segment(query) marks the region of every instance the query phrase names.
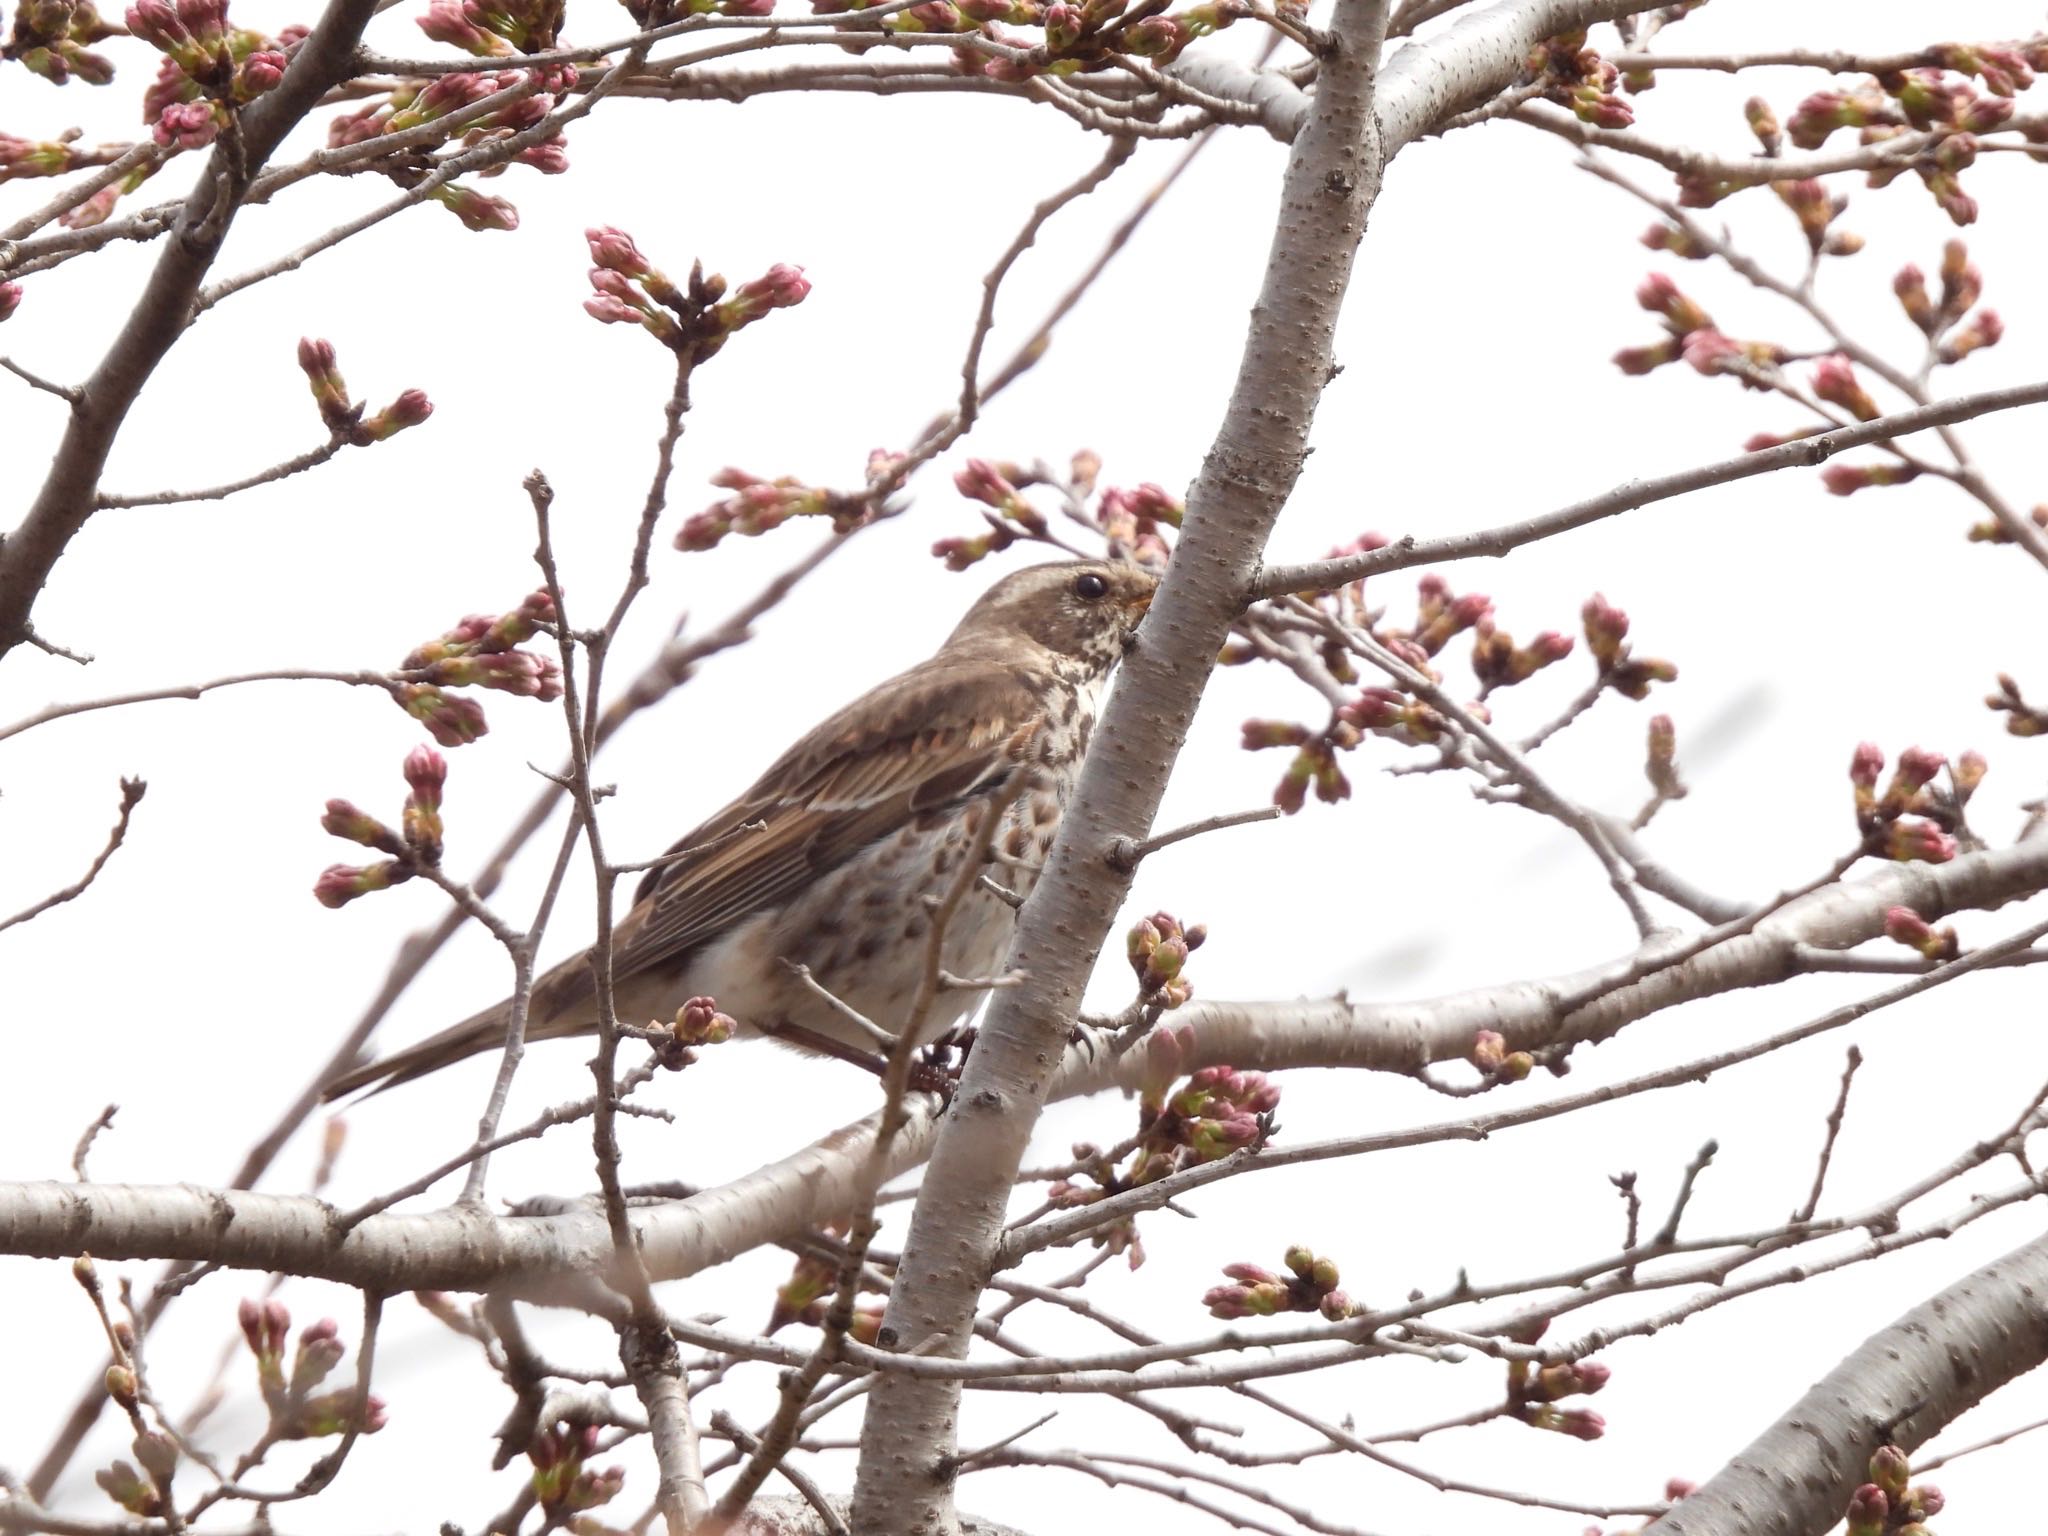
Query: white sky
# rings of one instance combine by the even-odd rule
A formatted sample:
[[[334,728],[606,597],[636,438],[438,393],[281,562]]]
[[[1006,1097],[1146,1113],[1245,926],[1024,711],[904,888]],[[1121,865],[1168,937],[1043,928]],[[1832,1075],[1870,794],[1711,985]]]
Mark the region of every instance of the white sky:
[[[385,667],[468,611],[507,609],[536,584],[523,473],[547,470],[572,601],[608,607],[650,467],[667,359],[646,337],[584,318],[584,224],[619,223],[676,276],[697,256],[738,282],[781,260],[808,268],[810,300],[749,330],[701,373],[660,541],[615,680],[689,612],[711,621],[818,537],[808,526],[686,557],[665,543],[722,465],[851,486],[871,446],[903,446],[951,397],[982,277],[1029,207],[1101,154],[1071,123],[1003,100],[783,96],[732,106],[609,103],[571,131],[569,176],[514,170],[486,188],[520,205],[520,231],[477,236],[428,206],[219,306],[158,371],[107,471],[112,491],[219,482],[316,445],[323,435],[292,353],[301,334],[330,337],[352,390],[375,408],[415,385],[437,404],[428,426],[226,503],[102,513],[72,545],[35,611],[43,634],[99,657],[89,669],[21,650],[0,671],[0,722],[47,703],[277,666]],[[101,845],[123,773],[150,781],[128,844],[87,898],[5,935],[0,1175],[62,1178],[78,1133],[109,1100],[122,1109],[92,1160],[101,1180],[219,1182],[356,1016],[401,938],[442,911],[424,884],[326,912],[307,893],[319,869],[350,854],[317,827],[330,795],[395,815],[415,726],[375,692],[298,683],[65,720],[0,746],[0,913],[73,880]],[[1579,602],[1603,589],[1683,676],[1647,707],[1612,698],[1543,755],[1559,783],[1605,810],[1639,803],[1643,719],[1672,712],[1693,797],[1659,817],[1650,846],[1708,888],[1757,899],[1812,876],[1854,836],[1843,769],[1856,740],[1991,754],[1972,820],[2001,841],[2042,786],[2042,746],[2006,739],[1978,701],[2000,669],[2043,692],[2039,570],[2019,554],[1964,543],[1977,509],[1939,482],[1836,501],[1798,472],[1657,506],[1449,578],[1494,595],[1505,628],[1576,630]],[[1279,559],[1313,555],[1365,528],[1430,536],[1522,517],[1641,475],[1720,458],[1795,410],[1678,369],[1626,380],[1605,359],[1657,331],[1630,296],[1644,271],[1670,270],[1732,334],[1812,341],[1784,310],[1720,272],[1636,247],[1647,211],[1575,171],[1560,143],[1497,125],[1405,152],[1373,214],[1308,470],[1272,544]],[[1165,1338],[1210,1333],[1198,1299],[1220,1265],[1311,1241],[1363,1299],[1548,1269],[1619,1240],[1610,1171],[1635,1168],[1655,1212],[1704,1138],[1723,1146],[1687,1217],[1690,1232],[1768,1226],[1803,1198],[1847,1038],[1833,1035],[1717,1080],[1504,1137],[1224,1186],[1145,1226],[1150,1265],[1101,1275],[1096,1299]],[[1387,779],[1370,747],[1351,757],[1352,801],[1177,848],[1145,865],[1132,902],[1210,924],[1191,973],[1199,996],[1417,996],[1574,967],[1625,951],[1633,934],[1589,856],[1561,830],[1436,777]],[[1213,433],[1264,257],[1282,147],[1243,131],[1213,146],[967,446],[998,459],[1099,450],[1106,483],[1186,485]],[[921,551],[978,523],[947,481],[958,455],[916,482],[913,512],[874,534],[606,754],[606,840],[619,857],[647,857],[735,791],[813,719],[930,650],[999,561],[955,578]],[[1609,1350],[1608,1438],[1590,1446],[1502,1424],[1427,1441],[1414,1457],[1441,1472],[1585,1501],[1643,1502],[1673,1474],[1704,1478],[1873,1327],[2039,1228],[2026,1207],[1895,1260],[1707,1314],[1673,1335]],[[1859,1027],[1866,1057],[1824,1211],[1875,1200],[2010,1121],[2048,1070],[2038,982],[2030,970],[1976,979]],[[486,1470],[504,1393],[458,1343],[403,1299],[391,1306],[378,1385],[392,1420],[291,1530],[424,1530],[502,1509],[518,1476]],[[677,1124],[628,1123],[629,1175],[710,1182],[742,1172],[869,1108],[874,1088],[847,1070],[748,1044],[652,1089]],[[25,1473],[93,1366],[96,1326],[62,1265],[0,1266],[0,1464]],[[1994,155],[1966,175],[1985,212],[1968,236],[2009,339],[1954,372],[1956,393],[2040,375],[2040,168]],[[1247,714],[1320,718],[1315,700],[1279,675],[1248,668],[1215,680],[1160,824],[1261,803],[1286,759],[1236,749]],[[3,349],[46,375],[82,378],[119,322],[156,249],[119,247],[30,280]],[[1274,1477],[1272,1486],[1356,1527],[1447,1536],[1577,1530],[1574,1517],[1455,1498],[1330,1458]],[[335,1199],[387,1189],[465,1144],[490,1071],[477,1063],[355,1109]],[[449,867],[467,873],[557,758],[558,712],[490,695],[491,736],[450,756]],[[1872,343],[1918,355],[1888,282],[1904,259],[1933,270],[1950,228],[1910,179],[1848,212],[1870,249],[1825,271],[1823,296]],[[1822,978],[1663,1015],[1576,1059],[1573,1088],[1762,1035],[1875,986]],[[1931,42],[1924,5],[1718,1],[1667,35],[1672,51]],[[1280,1390],[1376,1430],[1472,1408],[1498,1395],[1498,1367],[1359,1369]],[[999,359],[1173,155],[1164,145],[1052,225],[1002,296]],[[1457,1107],[1402,1082],[1290,1073],[1281,1115],[1287,1140],[1449,1118]],[[124,137],[153,56],[116,40],[121,79],[98,93],[0,72],[0,130]],[[1669,82],[1636,103],[1644,132],[1736,152],[1749,144],[1736,104],[1760,90],[1786,115],[1819,74]],[[1041,1472],[970,1478],[962,1502],[1032,1529],[1159,1517],[1139,1496]],[[506,963],[474,932],[450,947],[390,1016],[382,1043],[413,1040],[505,990]],[[151,1349],[155,1386],[174,1405],[197,1394],[253,1276],[200,1285]],[[236,272],[389,195],[359,178],[247,213],[218,271]],[[56,402],[0,377],[0,506],[25,506],[58,426]],[[1955,1528],[1995,1528],[2020,1508],[2026,1449],[1943,1470]],[[758,1321],[787,1262],[766,1252],[672,1289],[677,1310]],[[588,1137],[577,1129],[497,1160],[495,1195],[589,1187]],[[1966,430],[1993,479],[2021,506],[2040,499],[2037,419],[2022,414]],[[1066,1399],[1032,1443],[1174,1449],[1136,1417]],[[1790,216],[1760,192],[1713,211],[1783,272],[1802,254]],[[510,1117],[585,1091],[578,1047],[532,1055]],[[1050,1114],[1041,1150],[1125,1134],[1131,1107],[1103,1100]],[[1583,655],[1496,703],[1519,734],[1581,686]],[[2048,1388],[2025,1382],[1955,1429],[1953,1444],[2048,1412]],[[1011,1396],[971,1401],[964,1442],[990,1441],[1043,1409]],[[1952,7],[1975,39],[2027,32],[2036,6]],[[548,954],[588,942],[588,877],[574,876]],[[294,1322],[355,1314],[346,1292],[292,1281]],[[111,1514],[88,1480],[125,1438],[105,1434],[73,1468],[78,1507]],[[766,1415],[773,1373],[749,1368],[725,1401],[744,1422]],[[309,1131],[264,1186],[302,1190],[318,1147]],[[524,919],[546,854],[522,863],[497,904]],[[606,1340],[569,1326],[548,1352],[602,1366]],[[616,36],[624,13],[582,2],[569,36]],[[386,52],[423,47],[403,6],[372,29]],[[636,1447],[620,1518],[638,1512],[653,1480]],[[306,13],[237,0],[235,18],[273,28]],[[0,216],[45,200],[35,182],[0,187]],[[1966,942],[2020,926],[2011,911],[1963,923]],[[246,1391],[219,1444],[254,1432]],[[1128,990],[1113,944],[1099,999]]]

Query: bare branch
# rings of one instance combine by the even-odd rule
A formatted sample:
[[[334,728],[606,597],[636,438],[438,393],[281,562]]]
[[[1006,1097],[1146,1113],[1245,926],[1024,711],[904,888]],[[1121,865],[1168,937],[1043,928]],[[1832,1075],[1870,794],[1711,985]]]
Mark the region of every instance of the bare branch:
[[[0,931],[29,921],[54,907],[72,900],[88,889],[104,867],[125,840],[133,810],[143,797],[147,787],[144,780],[124,778],[121,782],[122,796],[116,821],[103,848],[79,880],[10,917],[0,920]]]

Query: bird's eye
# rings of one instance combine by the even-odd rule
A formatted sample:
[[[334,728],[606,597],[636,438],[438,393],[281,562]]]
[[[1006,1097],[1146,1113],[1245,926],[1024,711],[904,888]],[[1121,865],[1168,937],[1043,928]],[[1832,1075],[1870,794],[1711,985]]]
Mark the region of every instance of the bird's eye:
[[[1096,572],[1087,572],[1075,577],[1072,589],[1076,595],[1085,600],[1098,600],[1109,592],[1109,583],[1106,578]]]

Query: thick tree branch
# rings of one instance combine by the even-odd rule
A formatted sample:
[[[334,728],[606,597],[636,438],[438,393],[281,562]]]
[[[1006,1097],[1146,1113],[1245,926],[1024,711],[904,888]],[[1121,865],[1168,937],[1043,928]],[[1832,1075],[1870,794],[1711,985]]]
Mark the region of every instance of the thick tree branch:
[[[1315,102],[1289,162],[1268,266],[1225,422],[1191,491],[1186,527],[1134,656],[1125,666],[1042,880],[1023,909],[1005,971],[1024,974],[1024,984],[997,994],[964,1070],[901,1259],[882,1336],[885,1347],[963,1354],[1001,1230],[1007,1199],[1104,934],[1130,881],[1105,855],[1118,838],[1144,836],[1214,660],[1272,525],[1298,476],[1317,402],[1330,376],[1335,324],[1382,170],[1372,92],[1387,15],[1384,0],[1339,0]],[[852,1526],[860,1536],[941,1536],[956,1529],[949,1482],[938,1471],[956,1448],[957,1384],[889,1378],[877,1383],[866,1412]]]
[[[1401,1071],[1467,1055],[1478,1028],[1497,1029],[1513,1048],[1610,1036],[1631,1022],[1679,1002],[1783,979],[1806,946],[1857,944],[1880,930],[1887,907],[1907,904],[1931,920],[1964,908],[1996,906],[2048,887],[2048,837],[1935,865],[1886,865],[1869,879],[1835,886],[1789,906],[1752,932],[1564,1013],[1560,1001],[1600,987],[1637,962],[1635,955],[1575,973],[1411,1002],[1351,1003],[1343,1000],[1191,1003],[1175,1016],[1193,1027],[1188,1067],[1227,1062],[1241,1067],[1346,1066]],[[352,1226],[332,1207],[312,1198],[165,1186],[0,1182],[0,1254],[61,1258],[88,1250],[103,1259],[204,1259],[229,1267],[274,1270],[376,1289],[508,1289],[541,1294],[556,1275],[605,1272],[613,1247],[603,1216],[583,1208],[561,1215],[492,1217],[476,1210],[374,1215]],[[843,1215],[867,1177],[877,1117],[869,1116],[725,1185],[661,1205],[633,1207],[630,1218],[651,1278],[682,1278]],[[1067,1098],[1138,1085],[1144,1065],[1135,1051],[1115,1060],[1077,1046],[1067,1050],[1046,1097]],[[928,1156],[937,1129],[927,1100],[919,1100],[882,1160],[892,1178]]]
[[[1710,1480],[1659,1520],[1657,1529],[1672,1536],[1817,1536],[1839,1523],[1851,1491],[1865,1479],[1870,1453],[1888,1441],[1910,1451],[1991,1392],[2048,1360],[2048,1316],[2040,1302],[2048,1287],[2048,1237],[2040,1237],[2000,1258],[1911,1310],[1863,1343]]]

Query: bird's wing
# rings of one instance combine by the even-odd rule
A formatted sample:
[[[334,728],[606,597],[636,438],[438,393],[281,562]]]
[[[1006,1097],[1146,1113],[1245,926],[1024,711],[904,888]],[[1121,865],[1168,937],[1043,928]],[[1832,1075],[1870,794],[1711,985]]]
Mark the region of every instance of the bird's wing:
[[[672,965],[696,946],[752,913],[806,887],[854,852],[979,788],[990,786],[1008,773],[1035,730],[1042,703],[1013,670],[995,665],[934,661],[901,676],[829,719],[791,748],[751,789],[674,846],[682,856],[649,872],[614,935],[614,972],[619,978]]]

